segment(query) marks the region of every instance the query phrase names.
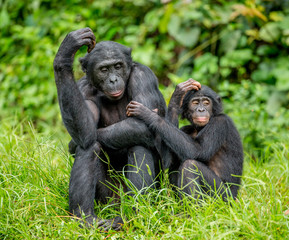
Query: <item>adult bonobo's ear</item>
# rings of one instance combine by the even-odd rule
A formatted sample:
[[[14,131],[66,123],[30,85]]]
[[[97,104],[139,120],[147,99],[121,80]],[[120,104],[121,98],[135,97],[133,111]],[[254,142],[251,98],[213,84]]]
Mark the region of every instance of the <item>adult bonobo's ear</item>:
[[[86,55],[85,57],[79,58],[79,61],[81,65],[82,69],[82,70],[85,74],[87,72],[88,58]]]
[[[221,105],[222,101],[220,96],[219,95],[217,98],[217,100]]]
[[[126,53],[130,56],[131,56],[132,50],[132,48],[128,48],[128,53]]]

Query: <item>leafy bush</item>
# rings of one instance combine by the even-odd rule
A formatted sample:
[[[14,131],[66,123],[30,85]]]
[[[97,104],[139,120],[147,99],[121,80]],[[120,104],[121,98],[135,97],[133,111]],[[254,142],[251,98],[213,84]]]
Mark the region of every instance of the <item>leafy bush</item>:
[[[197,0],[193,1],[137,0],[80,1],[76,0],[64,1],[32,0],[34,1],[0,1],[0,58],[0,102],[1,118],[15,114],[18,119],[29,118],[38,126],[39,130],[43,130],[49,125],[60,124],[60,118],[52,65],[58,46],[67,33],[73,30],[88,26],[94,31],[97,41],[106,40],[114,40],[132,47],[134,59],[150,66],[159,78],[167,102],[175,83],[192,77],[222,93],[230,112],[242,134],[246,145],[258,148],[264,144],[263,137],[267,139],[270,132],[278,133],[289,129],[286,121],[289,99],[289,85],[287,80],[289,76],[288,54],[289,38],[288,26],[289,22],[289,1],[263,1],[259,0],[227,1]],[[83,75],[76,60],[75,74],[77,78]],[[87,52],[85,47],[77,54],[77,58]],[[246,125],[249,121],[251,128]],[[256,92],[260,88],[262,93]],[[253,113],[248,110],[255,109]]]

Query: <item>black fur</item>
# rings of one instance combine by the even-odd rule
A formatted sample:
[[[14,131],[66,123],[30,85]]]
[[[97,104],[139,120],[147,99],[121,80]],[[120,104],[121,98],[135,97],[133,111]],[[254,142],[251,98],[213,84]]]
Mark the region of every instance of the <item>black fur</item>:
[[[160,116],[165,116],[166,108],[164,100],[158,89],[158,80],[149,68],[139,63],[132,62],[130,49],[120,44],[108,41],[98,43],[90,53],[80,60],[82,67],[86,74],[77,84],[74,80],[72,66],[74,55],[81,46],[86,45],[92,48],[95,40],[94,33],[88,28],[72,32],[64,39],[54,60],[54,69],[60,107],[63,121],[72,138],[69,148],[70,152],[75,154],[75,161],[71,172],[69,192],[69,204],[71,213],[81,218],[81,211],[87,216],[86,220],[91,223],[95,220],[106,229],[110,227],[118,230],[122,221],[120,217],[113,221],[109,220],[98,220],[94,212],[94,199],[103,202],[114,195],[113,191],[106,186],[110,183],[116,184],[108,174],[109,165],[102,160],[107,161],[101,148],[108,153],[111,167],[118,171],[125,169],[127,173],[127,178],[134,184],[137,189],[141,189],[145,186],[154,186],[153,183],[159,171],[154,143],[154,138],[144,123],[134,118],[126,118],[126,106],[132,99],[141,102],[149,108],[153,109],[158,108]],[[151,169],[152,175],[148,173],[147,166]],[[138,166],[138,170],[133,166]]]
[[[129,106],[129,112],[131,116],[135,116],[144,121],[149,127],[153,133],[158,133],[169,149],[171,156],[166,155],[166,165],[169,169],[171,183],[178,187],[187,194],[200,197],[197,190],[210,194],[215,193],[211,190],[219,190],[219,194],[225,199],[230,195],[235,198],[239,188],[242,173],[243,163],[243,150],[241,140],[239,134],[232,121],[228,116],[222,113],[222,105],[220,97],[212,90],[208,87],[202,86],[201,90],[197,91],[191,91],[184,97],[182,108],[177,111],[173,110],[180,107],[181,93],[174,93],[169,105],[168,119],[164,120],[155,113],[137,102],[131,102]],[[212,105],[212,110],[210,118],[208,122],[205,126],[196,125],[192,118],[193,114],[192,107],[189,107],[193,98],[196,99],[209,98],[210,103],[206,106],[209,110]],[[191,124],[180,129],[177,128],[178,124],[176,121],[178,113],[181,112],[183,117],[188,118]],[[202,106],[202,113],[206,111]],[[170,123],[173,119],[174,124]]]

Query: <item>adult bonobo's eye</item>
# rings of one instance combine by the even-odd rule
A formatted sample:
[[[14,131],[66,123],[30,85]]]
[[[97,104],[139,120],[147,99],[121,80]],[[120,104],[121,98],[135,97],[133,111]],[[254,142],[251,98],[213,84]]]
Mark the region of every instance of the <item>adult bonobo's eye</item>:
[[[116,65],[114,66],[116,70],[118,70],[122,68],[122,64],[120,63],[116,63],[118,64],[114,64]]]
[[[101,67],[100,70],[102,73],[106,73],[108,70],[108,68],[106,67]]]

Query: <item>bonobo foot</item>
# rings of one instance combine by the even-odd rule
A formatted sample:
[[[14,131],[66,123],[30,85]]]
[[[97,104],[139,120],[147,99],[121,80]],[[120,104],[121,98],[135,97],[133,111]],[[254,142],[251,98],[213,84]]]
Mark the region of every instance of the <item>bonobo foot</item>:
[[[103,230],[104,231],[108,231],[110,229],[116,230],[117,231],[121,229],[123,225],[123,221],[121,217],[117,217],[113,219],[98,219],[97,226],[99,228]]]
[[[84,219],[86,220],[80,220],[81,224],[80,223],[80,227],[88,227],[86,228],[95,227],[100,229],[103,231],[107,231],[111,229],[114,230],[118,231],[119,230],[122,228],[124,222],[123,222],[122,218],[118,216],[118,217],[111,219],[101,219],[95,216],[95,215],[93,216],[89,216]]]

